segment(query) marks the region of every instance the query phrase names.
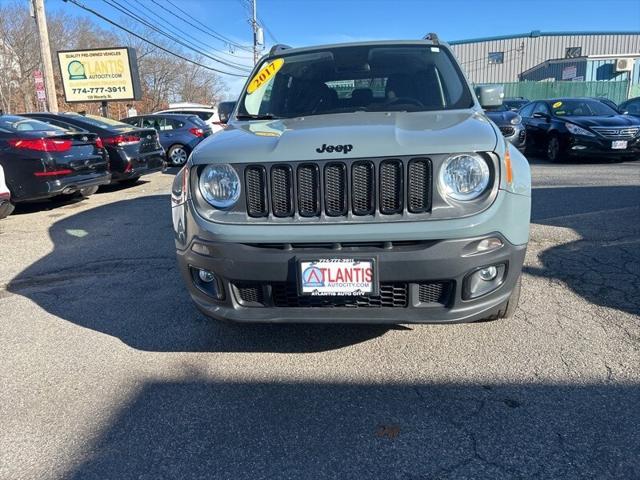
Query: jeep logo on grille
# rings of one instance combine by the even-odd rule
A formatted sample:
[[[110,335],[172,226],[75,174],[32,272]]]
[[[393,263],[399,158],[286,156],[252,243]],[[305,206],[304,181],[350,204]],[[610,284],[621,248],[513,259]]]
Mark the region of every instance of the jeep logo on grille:
[[[341,152],[345,154],[349,153],[353,149],[353,145],[349,144],[341,145],[331,145],[323,144],[322,147],[316,148],[317,153],[325,153]]]

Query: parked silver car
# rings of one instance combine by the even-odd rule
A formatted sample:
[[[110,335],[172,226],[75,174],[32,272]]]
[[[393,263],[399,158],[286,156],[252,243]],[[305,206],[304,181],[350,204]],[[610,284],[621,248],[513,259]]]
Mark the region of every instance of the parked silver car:
[[[431,40],[356,43],[293,49],[277,46],[259,62],[245,86],[227,128],[196,147],[184,169],[177,175],[172,190],[172,212],[179,269],[198,309],[214,318],[246,322],[316,322],[389,323],[453,322],[510,317],[519,299],[521,270],[528,240],[531,199],[529,163],[484,114],[482,108],[501,104],[500,94],[490,87],[479,87],[477,99],[448,46],[432,35]]]

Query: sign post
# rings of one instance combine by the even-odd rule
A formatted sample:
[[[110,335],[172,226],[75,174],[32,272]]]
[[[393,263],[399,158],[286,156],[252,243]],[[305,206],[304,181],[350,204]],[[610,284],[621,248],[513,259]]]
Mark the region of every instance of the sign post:
[[[35,70],[33,73],[36,95],[37,99],[40,103],[43,110],[45,109],[46,105],[47,95],[46,97],[45,83],[43,73],[39,70]]]
[[[57,52],[63,83],[63,88],[66,102],[71,103],[100,102],[102,114],[106,116],[108,108],[107,102],[114,101],[139,100],[141,96],[141,88],[135,49],[127,47],[69,51],[61,51]]]

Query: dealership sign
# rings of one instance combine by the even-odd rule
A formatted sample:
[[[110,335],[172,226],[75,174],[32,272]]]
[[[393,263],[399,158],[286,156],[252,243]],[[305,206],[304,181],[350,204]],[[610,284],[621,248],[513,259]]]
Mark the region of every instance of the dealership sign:
[[[80,102],[136,100],[140,99],[140,83],[135,49],[123,47],[115,48],[69,51],[58,51],[58,57],[66,102]]]

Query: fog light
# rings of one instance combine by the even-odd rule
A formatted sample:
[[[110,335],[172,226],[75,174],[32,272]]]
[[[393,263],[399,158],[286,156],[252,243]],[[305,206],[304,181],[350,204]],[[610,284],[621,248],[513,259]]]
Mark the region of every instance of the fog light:
[[[206,283],[210,283],[214,281],[215,277],[213,273],[207,270],[199,269],[198,271],[199,279]]]
[[[218,300],[224,300],[224,290],[219,280],[215,274],[209,270],[190,267],[190,270],[193,283],[196,288],[205,294]]]
[[[466,276],[463,282],[463,289],[462,294],[463,300],[473,299],[487,294],[495,290],[501,286],[504,281],[506,274],[506,264],[499,264],[482,267],[473,271]]]
[[[482,280],[486,281],[490,281],[496,278],[497,274],[497,268],[494,266],[489,266],[491,267],[484,268],[478,271],[479,276]]]

